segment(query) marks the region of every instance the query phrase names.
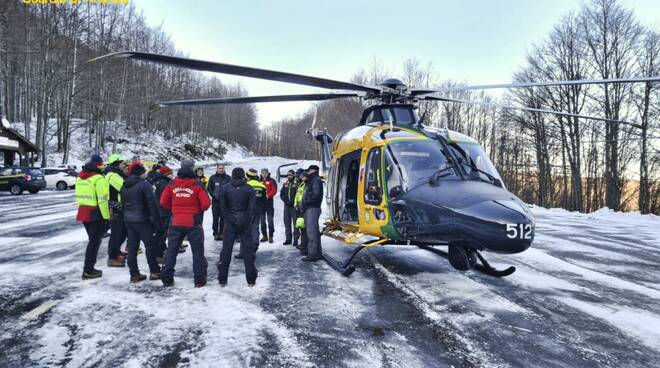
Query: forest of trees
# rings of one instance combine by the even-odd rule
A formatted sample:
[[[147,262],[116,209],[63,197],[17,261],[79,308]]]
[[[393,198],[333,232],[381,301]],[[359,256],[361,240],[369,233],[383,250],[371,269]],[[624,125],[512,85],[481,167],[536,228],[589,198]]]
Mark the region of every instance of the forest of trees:
[[[240,85],[224,85],[220,79],[206,77],[184,69],[120,60],[107,62],[87,63],[89,59],[111,52],[123,50],[135,50],[176,55],[180,53],[163,29],[149,27],[133,5],[93,6],[81,2],[77,5],[26,5],[21,1],[1,1],[0,6],[0,114],[15,124],[24,124],[24,132],[40,149],[40,162],[45,165],[49,151],[47,141],[55,142],[55,151],[63,153],[63,163],[67,163],[70,146],[77,143],[68,141],[73,130],[82,129],[89,133],[89,146],[96,150],[102,150],[116,132],[119,124],[125,124],[132,131],[159,131],[170,137],[183,136],[194,141],[209,136],[250,147],[258,133],[255,108],[250,106],[210,107],[202,109],[178,108],[149,113],[149,105],[156,101],[202,97],[239,96],[248,94]]]
[[[81,129],[88,133],[90,147],[102,150],[121,123],[136,132],[159,131],[169,137],[184,137],[195,140],[210,136],[240,144],[259,154],[299,158],[319,158],[318,144],[303,138],[317,110],[317,127],[327,127],[332,135],[355,125],[367,103],[354,98],[320,103],[305,114],[258,127],[254,105],[167,108],[150,114],[149,104],[161,100],[248,95],[244,88],[180,68],[118,60],[88,64],[90,58],[122,49],[181,55],[163,29],[150,27],[134,6],[63,6],[41,5],[26,6],[20,1],[3,1],[0,5],[0,114],[15,124],[24,124],[24,129],[40,149],[40,161],[45,164],[50,144],[67,162],[71,132]],[[428,125],[460,131],[477,139],[491,156],[509,189],[531,204],[588,212],[607,206],[615,210],[637,210],[660,214],[660,83],[639,83],[514,89],[498,96],[498,102],[634,122],[636,126],[545,114],[512,112],[480,106],[450,103],[421,102],[418,111]],[[591,0],[575,13],[564,16],[545,39],[531,46],[525,62],[513,76],[501,76],[516,82],[660,75],[660,37],[658,29],[643,24],[617,0]],[[439,80],[432,64],[410,58],[392,70],[376,59],[353,76],[352,82],[374,84],[396,75],[409,86],[430,87],[461,85],[461,81]],[[495,98],[480,90],[446,93],[449,98],[495,102]]]
[[[422,102],[419,112],[427,125],[445,127],[467,134],[481,142],[503,177],[507,188],[527,202],[546,207],[559,207],[576,211],[591,212],[606,206],[615,210],[638,210],[644,213],[660,214],[660,83],[639,83],[589,86],[576,86],[515,89],[505,94],[502,103],[633,122],[638,126],[537,113],[515,113],[479,106],[451,103]],[[602,79],[660,75],[660,35],[657,29],[643,25],[632,12],[615,0],[593,0],[575,14],[568,14],[559,21],[546,39],[532,47],[526,62],[512,78],[516,82],[582,79]],[[302,116],[273,123],[268,129],[262,130],[258,151],[262,154],[301,158],[318,158],[318,146],[310,140],[306,145],[292,144],[291,137],[298,137],[310,126],[313,115],[311,111]],[[425,66],[415,58],[404,61],[399,74],[389,71],[376,59],[367,69],[356,73],[353,82],[378,84],[387,77],[398,75],[409,86],[422,87],[459,85],[457,81],[439,81],[431,64]],[[365,104],[358,100],[318,103],[317,127],[327,127],[332,135],[355,125]],[[445,94],[450,98],[491,102],[492,98],[482,91],[463,91]]]

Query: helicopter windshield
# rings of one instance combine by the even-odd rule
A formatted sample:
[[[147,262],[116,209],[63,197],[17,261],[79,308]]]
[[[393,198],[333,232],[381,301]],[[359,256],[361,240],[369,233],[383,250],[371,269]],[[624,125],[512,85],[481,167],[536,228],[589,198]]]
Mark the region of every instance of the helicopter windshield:
[[[465,143],[458,143],[458,146],[468,155],[470,162],[469,161],[470,166],[465,166],[464,167],[468,174],[470,173],[470,167],[472,165],[478,169],[487,173],[498,179],[502,182],[502,180],[494,165],[486,153],[479,144]],[[479,175],[484,176],[481,172]],[[488,180],[488,177],[483,179]]]
[[[405,140],[390,143],[387,158],[388,160],[385,172],[385,180],[391,197],[396,197],[396,194],[409,190],[417,186],[423,182],[428,182],[430,176],[437,172],[450,166],[441,146],[437,141],[427,140]],[[443,177],[457,177],[453,168],[447,171]],[[396,191],[392,192],[396,187]]]

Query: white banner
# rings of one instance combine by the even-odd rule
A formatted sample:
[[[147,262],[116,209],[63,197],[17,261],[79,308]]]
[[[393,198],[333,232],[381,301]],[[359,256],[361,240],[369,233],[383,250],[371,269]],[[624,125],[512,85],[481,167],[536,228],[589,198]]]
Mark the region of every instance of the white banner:
[[[18,141],[9,139],[5,137],[0,137],[0,146],[4,146],[9,147],[19,148],[19,143]]]

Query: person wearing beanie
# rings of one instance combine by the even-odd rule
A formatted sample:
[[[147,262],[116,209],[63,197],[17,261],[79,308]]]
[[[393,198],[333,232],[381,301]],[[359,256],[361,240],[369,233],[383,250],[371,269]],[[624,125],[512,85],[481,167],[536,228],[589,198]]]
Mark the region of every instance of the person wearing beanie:
[[[167,247],[164,265],[161,276],[163,285],[167,287],[173,286],[176,260],[180,247],[185,237],[189,240],[192,251],[194,280],[195,287],[204,287],[207,282],[207,261],[204,255],[204,234],[202,224],[202,213],[210,208],[211,202],[207,192],[197,179],[192,167],[187,165],[179,170],[174,181],[165,188],[160,199],[160,204],[167,210],[171,211],[172,215],[168,232]]]
[[[300,234],[299,229],[295,228],[296,215],[296,211],[294,207],[294,201],[298,186],[298,181],[297,183],[295,173],[292,169],[287,172],[287,179],[280,191],[280,198],[283,203],[283,218],[285,229],[285,240],[283,245],[289,245],[293,244],[294,247],[297,247]]]
[[[323,199],[323,183],[321,178],[318,173],[319,169],[318,165],[311,165],[307,171],[307,181],[305,190],[300,205],[304,214],[304,221],[307,238],[307,249],[308,255],[301,260],[305,262],[316,262],[322,258],[321,234],[319,227],[319,220],[321,213],[321,206]]]
[[[125,178],[128,174],[128,166],[122,154],[115,153],[109,156],[107,167],[104,172],[109,185],[109,203],[111,215],[110,216],[110,237],[108,243],[108,254],[107,267],[125,267],[126,254],[121,252],[121,247],[127,238],[127,234],[126,227],[123,220],[123,205],[119,194],[123,186]]]
[[[93,154],[91,157],[90,162],[94,164],[99,170],[101,170],[105,169],[105,164],[102,158],[99,154]]]
[[[164,256],[167,245],[167,230],[169,226],[171,218],[171,212],[160,204],[160,199],[166,187],[173,182],[173,170],[164,164],[154,176],[154,182],[153,184],[155,197],[158,205],[158,209],[160,216],[160,221],[161,225],[155,235],[156,239],[157,259],[160,264],[164,263]]]
[[[181,162],[181,168],[190,168],[191,170],[194,169],[195,166],[195,162],[192,160],[184,160],[182,161]]]
[[[266,202],[266,188],[259,180],[259,176],[257,170],[251,168],[246,172],[247,184],[251,186],[255,193],[255,209],[250,227],[252,234],[252,239],[254,246],[254,252],[258,251],[259,241],[259,229],[263,215],[264,215]],[[241,251],[235,258],[240,258],[243,256]]]
[[[255,191],[252,186],[247,184],[244,170],[240,168],[234,168],[229,183],[225,184],[219,192],[220,205],[225,221],[223,240],[223,245],[218,264],[218,281],[221,287],[226,286],[233,247],[236,239],[240,237],[240,252],[244,261],[246,280],[250,287],[254,286],[258,275],[255,263],[256,256],[254,246],[255,242],[252,237],[253,233],[251,225],[259,222],[254,221],[256,201]]]
[[[101,174],[101,170],[96,162],[90,161],[84,165],[76,181],[75,190],[75,198],[78,209],[76,220],[83,223],[88,237],[88,241],[85,254],[84,266],[82,276],[82,280],[89,279],[98,278],[102,276],[102,272],[94,268],[103,236],[106,230],[106,224],[110,217],[110,212],[108,204],[108,183],[105,177]]]
[[[225,165],[221,164],[216,164],[216,173],[211,176],[208,181],[208,191],[212,199],[212,215],[213,223],[212,227],[214,239],[217,240],[222,240],[223,236],[224,219],[220,205],[220,190],[231,180],[230,176],[225,173]]]
[[[159,171],[162,167],[164,165],[161,165],[159,160],[159,163],[154,164],[149,171],[149,172],[146,178],[147,182],[148,182],[153,185],[155,184],[155,180]]]
[[[128,237],[127,246],[127,262],[129,269],[131,283],[136,283],[145,280],[147,277],[139,272],[137,260],[137,253],[141,241],[145,244],[146,256],[150,271],[149,280],[159,280],[161,271],[157,259],[156,241],[153,234],[161,228],[160,217],[152,186],[146,180],[146,170],[141,162],[135,161],[129,165],[129,173],[120,192],[124,209],[123,215]]]
[[[261,183],[266,187],[266,199],[264,209],[264,213],[261,219],[261,231],[262,237],[261,242],[269,241],[268,242],[273,244],[274,226],[274,203],[273,199],[277,192],[277,184],[275,180],[270,177],[270,171],[266,168],[261,169]]]

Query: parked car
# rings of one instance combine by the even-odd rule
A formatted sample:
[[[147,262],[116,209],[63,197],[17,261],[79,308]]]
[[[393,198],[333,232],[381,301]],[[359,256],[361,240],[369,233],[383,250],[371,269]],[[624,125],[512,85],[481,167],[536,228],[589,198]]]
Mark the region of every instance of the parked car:
[[[51,188],[55,188],[58,190],[64,190],[75,187],[76,178],[78,174],[75,170],[65,167],[51,167],[49,168],[42,168],[43,173],[47,184],[47,187]]]
[[[13,195],[20,195],[26,190],[33,194],[37,193],[42,189],[46,189],[46,182],[42,172],[39,168],[10,166],[11,167],[6,167],[0,168],[0,191],[8,191]]]

